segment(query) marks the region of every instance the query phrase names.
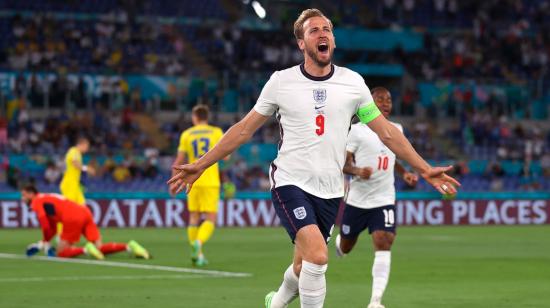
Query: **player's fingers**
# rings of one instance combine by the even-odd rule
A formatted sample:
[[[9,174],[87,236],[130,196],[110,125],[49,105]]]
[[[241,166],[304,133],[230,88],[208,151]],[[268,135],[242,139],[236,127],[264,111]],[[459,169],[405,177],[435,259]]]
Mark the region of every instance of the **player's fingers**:
[[[174,177],[172,177],[165,183],[169,185],[170,185],[174,183],[174,182],[178,180],[177,179],[174,175]]]
[[[173,198],[176,194],[176,193],[178,186],[174,184],[170,184],[169,189],[169,193]]]
[[[442,187],[442,185],[434,185],[434,188],[439,192],[444,195],[447,194],[445,190]]]
[[[191,191],[193,184],[186,184],[186,194],[187,194]]]
[[[454,186],[449,182],[442,182],[444,183],[439,186],[440,187],[442,191],[444,191],[445,194],[455,194],[457,192]]]
[[[181,172],[178,172],[167,181],[167,184],[171,184],[176,183],[181,180],[182,174]]]
[[[177,171],[183,171],[187,169],[187,165],[173,165],[172,168],[173,169]]]
[[[446,175],[445,174],[445,179],[449,182],[451,182],[456,188],[456,186],[460,187],[461,185],[461,183],[457,181],[457,180],[450,176]]]
[[[181,185],[183,181],[182,179],[177,179],[176,181],[171,184],[170,184],[172,188],[172,190],[176,193],[178,193],[178,189]]]
[[[177,189],[176,192],[178,194],[185,190],[186,188],[186,183],[182,182],[180,183],[182,184],[179,184]]]
[[[445,173],[453,168],[453,166],[448,166],[446,167],[436,167],[431,169],[430,175],[433,176],[438,176]]]

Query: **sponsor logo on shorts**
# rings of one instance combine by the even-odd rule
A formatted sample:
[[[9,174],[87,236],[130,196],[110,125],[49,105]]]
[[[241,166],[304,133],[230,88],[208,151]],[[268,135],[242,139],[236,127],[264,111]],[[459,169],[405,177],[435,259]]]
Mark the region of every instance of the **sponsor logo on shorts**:
[[[342,230],[343,234],[349,234],[350,230],[350,226],[345,224],[342,225]]]
[[[297,219],[302,220],[307,216],[307,213],[304,207],[299,207],[293,210],[294,214]]]

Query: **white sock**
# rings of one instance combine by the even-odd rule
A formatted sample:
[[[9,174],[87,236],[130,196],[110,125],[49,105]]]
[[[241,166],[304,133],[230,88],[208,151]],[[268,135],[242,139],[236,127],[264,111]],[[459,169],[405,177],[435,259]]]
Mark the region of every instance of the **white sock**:
[[[293,263],[287,269],[284,274],[284,278],[282,283],[280,287],[272,299],[270,308],[284,308],[298,296],[299,286],[299,280],[298,276],[294,273],[293,268]]]
[[[327,269],[327,265],[319,265],[312,263],[303,260],[299,280],[299,290],[301,305],[302,308],[322,308],[323,306],[326,293],[326,286],[325,273]]]
[[[391,259],[391,251],[376,251],[373,265],[372,270],[373,282],[372,286],[372,290],[371,303],[380,303],[389,279]]]

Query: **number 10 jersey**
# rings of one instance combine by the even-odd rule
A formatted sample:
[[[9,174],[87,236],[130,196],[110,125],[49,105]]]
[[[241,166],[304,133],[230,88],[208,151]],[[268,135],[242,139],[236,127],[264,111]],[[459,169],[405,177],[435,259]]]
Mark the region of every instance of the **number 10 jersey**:
[[[360,168],[367,167],[372,168],[372,173],[369,179],[364,180],[356,176],[352,178],[347,198],[346,203],[355,207],[367,209],[395,204],[394,169],[396,155],[383,144],[376,133],[365,124],[357,123],[352,126],[348,136],[348,140],[346,148],[348,152],[354,153],[355,161],[355,166]],[[398,123],[390,122],[402,132],[403,130],[402,126]]]

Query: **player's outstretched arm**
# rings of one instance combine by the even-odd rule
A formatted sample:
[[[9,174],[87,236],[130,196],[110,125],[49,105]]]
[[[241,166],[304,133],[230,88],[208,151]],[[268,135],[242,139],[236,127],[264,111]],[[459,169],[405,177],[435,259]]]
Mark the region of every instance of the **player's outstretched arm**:
[[[400,158],[406,161],[427,181],[437,190],[443,194],[456,194],[456,186],[460,186],[460,182],[444,173],[452,169],[452,166],[442,167],[432,167],[417,153],[401,131],[380,115],[367,124],[379,137],[382,142],[393,152]]]
[[[192,185],[208,167],[235,151],[241,145],[246,142],[251,138],[258,128],[262,126],[266,121],[270,117],[262,115],[254,110],[251,110],[242,120],[232,126],[223,136],[215,146],[198,160],[191,164],[177,165],[172,167],[176,174],[167,182],[170,185],[175,185],[179,188],[174,193],[179,193],[185,189],[187,193],[191,189]]]

